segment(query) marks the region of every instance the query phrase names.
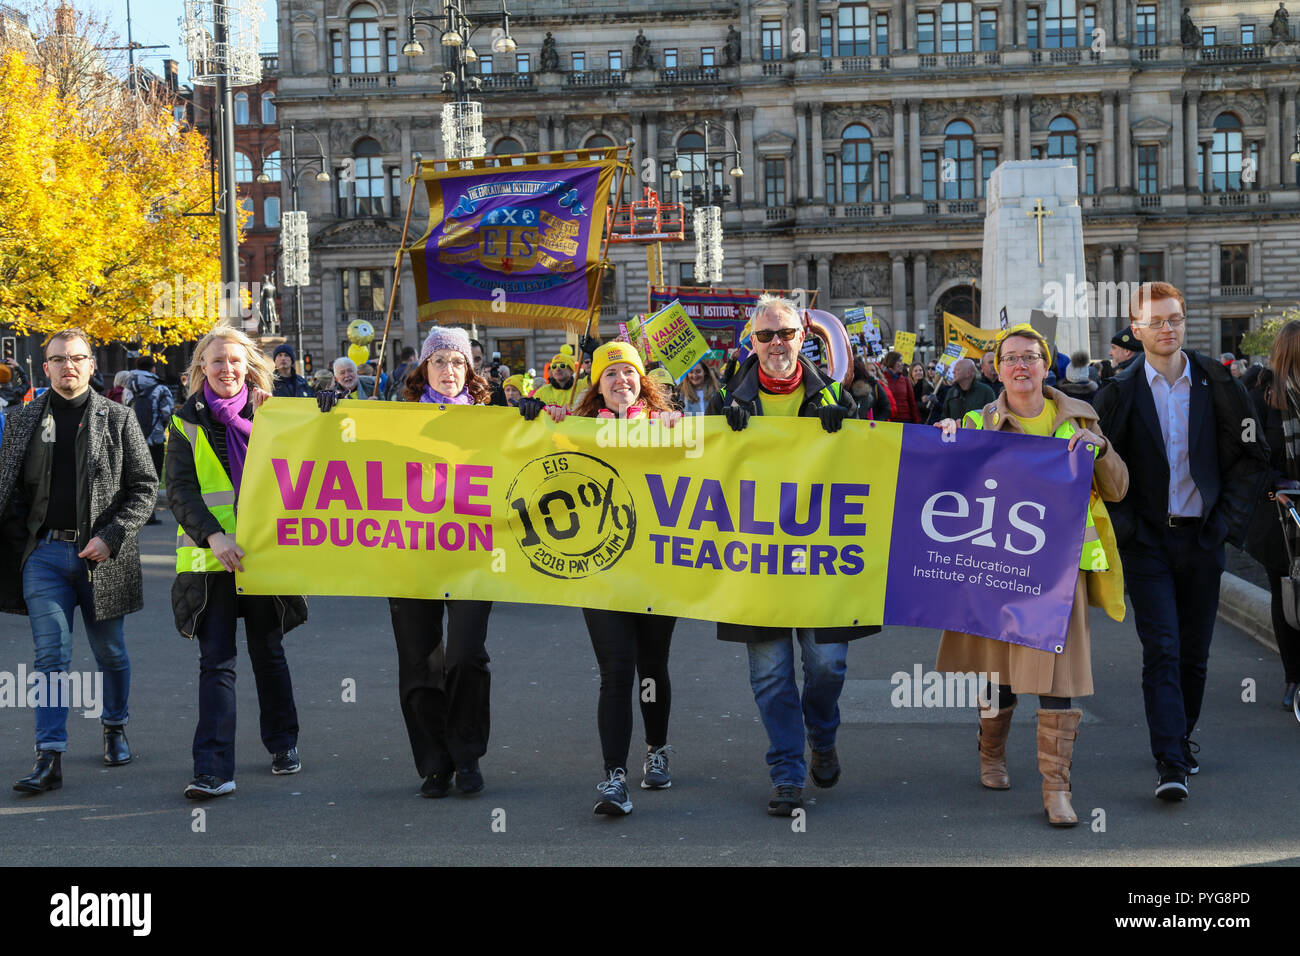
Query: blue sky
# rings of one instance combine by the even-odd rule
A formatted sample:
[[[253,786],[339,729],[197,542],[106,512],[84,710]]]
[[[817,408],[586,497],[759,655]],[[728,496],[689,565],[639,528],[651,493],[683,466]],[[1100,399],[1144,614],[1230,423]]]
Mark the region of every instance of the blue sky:
[[[183,0],[130,0],[132,40],[145,45],[166,44],[169,49],[138,51],[136,61],[160,74],[162,59],[169,58],[179,60],[181,83],[188,81],[189,69],[180,35],[179,21],[183,13]],[[109,21],[114,31],[120,35],[121,44],[126,45],[127,29],[127,0],[71,0],[75,7],[93,12]],[[259,52],[273,52],[277,46],[276,19],[276,1],[264,0],[265,18],[261,25],[261,42]]]

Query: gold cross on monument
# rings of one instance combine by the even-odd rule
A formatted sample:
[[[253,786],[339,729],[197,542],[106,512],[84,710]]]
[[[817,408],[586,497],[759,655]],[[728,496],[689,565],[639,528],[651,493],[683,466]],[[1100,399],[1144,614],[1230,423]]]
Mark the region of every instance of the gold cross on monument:
[[[1027,216],[1036,217],[1037,221],[1038,255],[1038,263],[1043,265],[1042,238],[1042,232],[1043,216],[1050,216],[1054,214],[1051,210],[1047,210],[1043,207],[1041,198],[1036,198],[1036,206],[1034,210],[1027,212]]]

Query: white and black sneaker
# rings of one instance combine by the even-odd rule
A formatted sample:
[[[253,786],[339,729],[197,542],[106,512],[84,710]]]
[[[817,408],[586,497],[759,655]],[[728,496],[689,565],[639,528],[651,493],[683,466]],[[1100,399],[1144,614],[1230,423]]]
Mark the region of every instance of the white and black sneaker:
[[[297,748],[293,747],[286,751],[274,754],[271,768],[274,775],[287,775],[296,773],[301,770],[301,763]]]
[[[1158,798],[1167,801],[1178,801],[1188,798],[1187,774],[1184,770],[1170,763],[1163,761],[1159,761],[1157,766],[1159,777],[1155,793]]]
[[[185,790],[185,796],[190,799],[205,800],[228,794],[235,791],[236,785],[233,780],[219,780],[216,776],[208,774],[200,774],[195,777]]]
[[[647,753],[643,768],[644,777],[640,785],[642,789],[653,790],[670,788],[672,784],[669,772],[667,753],[672,749],[667,744],[662,747],[651,750]]]
[[[622,767],[611,771],[608,779],[598,784],[597,788],[600,798],[593,809],[596,814],[620,816],[629,814],[632,810],[632,804],[628,795],[626,783],[626,772]]]

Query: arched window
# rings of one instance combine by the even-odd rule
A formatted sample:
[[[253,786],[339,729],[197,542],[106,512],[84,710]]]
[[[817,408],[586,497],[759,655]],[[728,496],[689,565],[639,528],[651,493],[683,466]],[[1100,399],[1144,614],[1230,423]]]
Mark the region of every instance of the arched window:
[[[238,183],[249,183],[253,181],[253,168],[251,160],[249,156],[242,152],[235,152],[235,181]]]
[[[498,141],[492,148],[492,154],[496,156],[511,156],[524,153],[522,145],[515,139],[507,137]],[[521,156],[511,159],[509,163],[502,162],[501,165],[523,165],[525,161]]]
[[[355,179],[356,215],[361,216],[380,216],[384,215],[385,180],[380,147],[375,140],[367,138],[359,141],[354,148],[355,164]]]
[[[1070,159],[1077,167],[1078,146],[1077,127],[1073,120],[1066,116],[1059,116],[1050,122],[1049,129],[1047,159]]]
[[[677,146],[677,167],[682,173],[682,178],[678,180],[667,179],[661,196],[671,197],[672,201],[681,201],[689,213],[698,205],[707,205],[712,203],[714,191],[720,191],[722,184],[722,160],[715,160],[710,164],[706,155],[706,141],[699,132],[688,131],[679,138]]]
[[[586,144],[586,148],[606,148],[614,146],[613,141],[607,136],[603,134],[596,134],[589,138]]]
[[[263,163],[263,171],[269,179],[270,182],[281,182],[281,154],[279,150],[276,150],[266,156]]]
[[[358,3],[349,12],[349,26],[348,30],[350,71],[354,73],[381,73],[382,65],[380,34],[376,10],[370,3]]]
[[[1211,149],[1211,190],[1216,191],[1241,191],[1241,170],[1243,158],[1242,125],[1238,117],[1230,113],[1221,113],[1213,123],[1214,131]]]
[[[241,92],[235,95],[234,100],[234,123],[237,125],[246,125],[250,123],[249,104],[249,99],[247,93]]]
[[[964,120],[955,120],[948,124],[945,131],[943,168],[941,178],[944,188],[944,199],[969,199],[975,197],[975,146],[973,128]]]
[[[263,124],[274,125],[277,120],[277,116],[276,107],[274,101],[274,94],[270,92],[263,92],[261,99],[261,119]]]
[[[861,124],[851,124],[842,132],[841,161],[842,193],[844,203],[868,203],[873,201],[872,148],[870,129]]]

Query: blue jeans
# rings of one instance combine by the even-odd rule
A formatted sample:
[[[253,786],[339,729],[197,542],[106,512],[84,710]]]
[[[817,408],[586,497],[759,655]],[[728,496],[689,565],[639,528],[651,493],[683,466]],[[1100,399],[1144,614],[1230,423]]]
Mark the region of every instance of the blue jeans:
[[[1226,562],[1223,544],[1209,552],[1198,545],[1194,528],[1166,529],[1161,546],[1156,549],[1134,548],[1120,552],[1138,636],[1143,646],[1142,686],[1152,754],[1156,759],[1186,770],[1187,762],[1181,745],[1184,738],[1192,733],[1199,718],[1207,676],[1209,649],[1216,620],[1221,576]]]
[[[751,684],[760,715],[770,741],[767,760],[773,785],[803,786],[807,767],[804,753],[806,725],[808,742],[813,750],[822,751],[834,747],[839,720],[838,700],[844,684],[848,644],[844,642],[821,644],[815,642],[813,629],[797,628],[796,635],[802,650],[804,687],[801,699],[795,680],[793,639],[788,636],[771,641],[747,644]]]
[[[234,780],[236,721],[236,632],[239,617],[243,617],[258,699],[261,738],[268,752],[274,755],[297,747],[299,728],[289,669],[283,650],[280,614],[275,598],[268,596],[236,595],[233,572],[212,573],[207,600],[196,634],[200,649],[199,716],[193,743],[194,775],[210,774],[222,780]]]
[[[80,605],[88,640],[104,681],[102,723],[107,726],[121,726],[127,724],[130,668],[124,637],[124,617],[118,617],[101,621],[95,619],[92,588],[86,559],[79,558],[76,543],[46,540],[40,541],[23,567],[22,584],[35,646],[35,669],[44,674],[67,673],[71,661],[74,609]],[[59,706],[39,706],[35,708],[36,749],[64,752],[67,746],[67,702],[64,698]]]

